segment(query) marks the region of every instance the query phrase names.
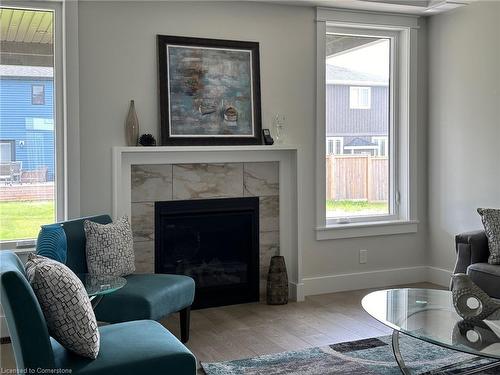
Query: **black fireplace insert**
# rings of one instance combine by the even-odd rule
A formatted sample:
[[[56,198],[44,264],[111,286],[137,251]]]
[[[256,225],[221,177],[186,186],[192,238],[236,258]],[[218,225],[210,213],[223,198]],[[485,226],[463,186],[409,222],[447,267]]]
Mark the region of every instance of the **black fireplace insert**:
[[[228,198],[155,202],[155,273],[183,274],[192,277],[197,285],[193,309],[259,301],[259,197],[249,197],[247,198]]]

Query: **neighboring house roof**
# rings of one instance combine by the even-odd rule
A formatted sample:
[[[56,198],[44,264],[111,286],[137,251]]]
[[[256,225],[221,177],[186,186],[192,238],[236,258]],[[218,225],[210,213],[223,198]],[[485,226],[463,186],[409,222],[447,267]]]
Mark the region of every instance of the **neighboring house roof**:
[[[388,86],[388,79],[380,76],[371,74],[348,69],[348,68],[332,65],[326,64],[326,84],[349,85],[381,86]]]
[[[356,137],[344,146],[345,147],[377,147],[378,145],[376,144],[361,138],[357,137]]]
[[[10,65],[0,65],[0,77],[22,77],[45,78],[53,78],[53,67],[38,67],[32,66]]]

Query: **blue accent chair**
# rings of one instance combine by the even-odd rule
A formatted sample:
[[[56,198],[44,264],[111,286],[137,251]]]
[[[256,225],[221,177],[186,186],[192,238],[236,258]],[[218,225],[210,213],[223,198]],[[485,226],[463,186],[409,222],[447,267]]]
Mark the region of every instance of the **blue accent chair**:
[[[192,353],[174,336],[160,324],[151,320],[143,320],[109,325],[100,327],[100,352],[95,360],[79,356],[67,350],[49,335],[45,319],[37,299],[26,277],[23,264],[12,251],[1,251],[0,256],[0,300],[4,310],[15,356],[17,368],[21,371],[44,369],[70,369],[72,374],[99,375],[103,374],[132,375],[144,373],[157,374],[196,375],[196,361]]]
[[[176,312],[180,312],[181,340],[184,344],[189,340],[190,308],[194,300],[195,286],[194,280],[188,276],[168,274],[134,274],[126,276],[127,284],[117,291],[104,296],[95,309],[96,317],[98,321],[114,323],[146,319],[157,320]],[[107,224],[112,221],[109,215],[96,216],[67,221],[61,223],[66,234],[67,242],[67,256],[66,265],[76,273],[87,273],[86,250],[86,239],[84,229],[84,221],[89,220],[102,224]]]

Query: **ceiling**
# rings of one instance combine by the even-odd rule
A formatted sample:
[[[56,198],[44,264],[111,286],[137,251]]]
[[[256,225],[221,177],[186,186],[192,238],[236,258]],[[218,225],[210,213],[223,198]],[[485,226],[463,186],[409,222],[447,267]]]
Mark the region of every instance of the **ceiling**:
[[[0,10],[0,41],[5,42],[40,43],[41,44],[52,44],[53,38],[53,16],[52,12],[46,11],[24,10],[4,8]]]
[[[275,3],[302,6],[320,6],[353,9],[361,10],[394,12],[423,15],[441,12],[455,7],[464,5],[474,0],[253,0],[259,2]],[[52,12],[31,10],[17,10],[6,8],[0,9],[0,41],[5,42],[15,42],[48,44],[52,44],[53,38],[53,16]]]
[[[358,10],[373,11],[390,12],[410,14],[421,15],[430,15],[442,12],[456,8],[478,0],[255,0],[269,3],[293,5],[300,6],[329,7],[341,8]]]

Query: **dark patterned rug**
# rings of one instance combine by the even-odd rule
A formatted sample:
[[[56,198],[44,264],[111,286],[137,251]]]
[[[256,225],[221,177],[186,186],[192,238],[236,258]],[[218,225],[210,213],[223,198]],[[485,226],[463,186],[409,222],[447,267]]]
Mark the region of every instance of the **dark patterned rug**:
[[[290,352],[279,353],[252,358],[216,363],[201,363],[206,375],[237,375],[241,374],[250,375],[274,374],[303,375],[327,375],[331,374],[354,375],[397,375],[401,374],[393,355],[390,335],[385,337],[373,338]],[[477,357],[447,349],[402,335],[400,339],[400,348],[406,364],[411,369],[413,374],[454,375],[490,363],[489,359],[478,359]],[[500,374],[500,367],[481,372],[478,374]]]

